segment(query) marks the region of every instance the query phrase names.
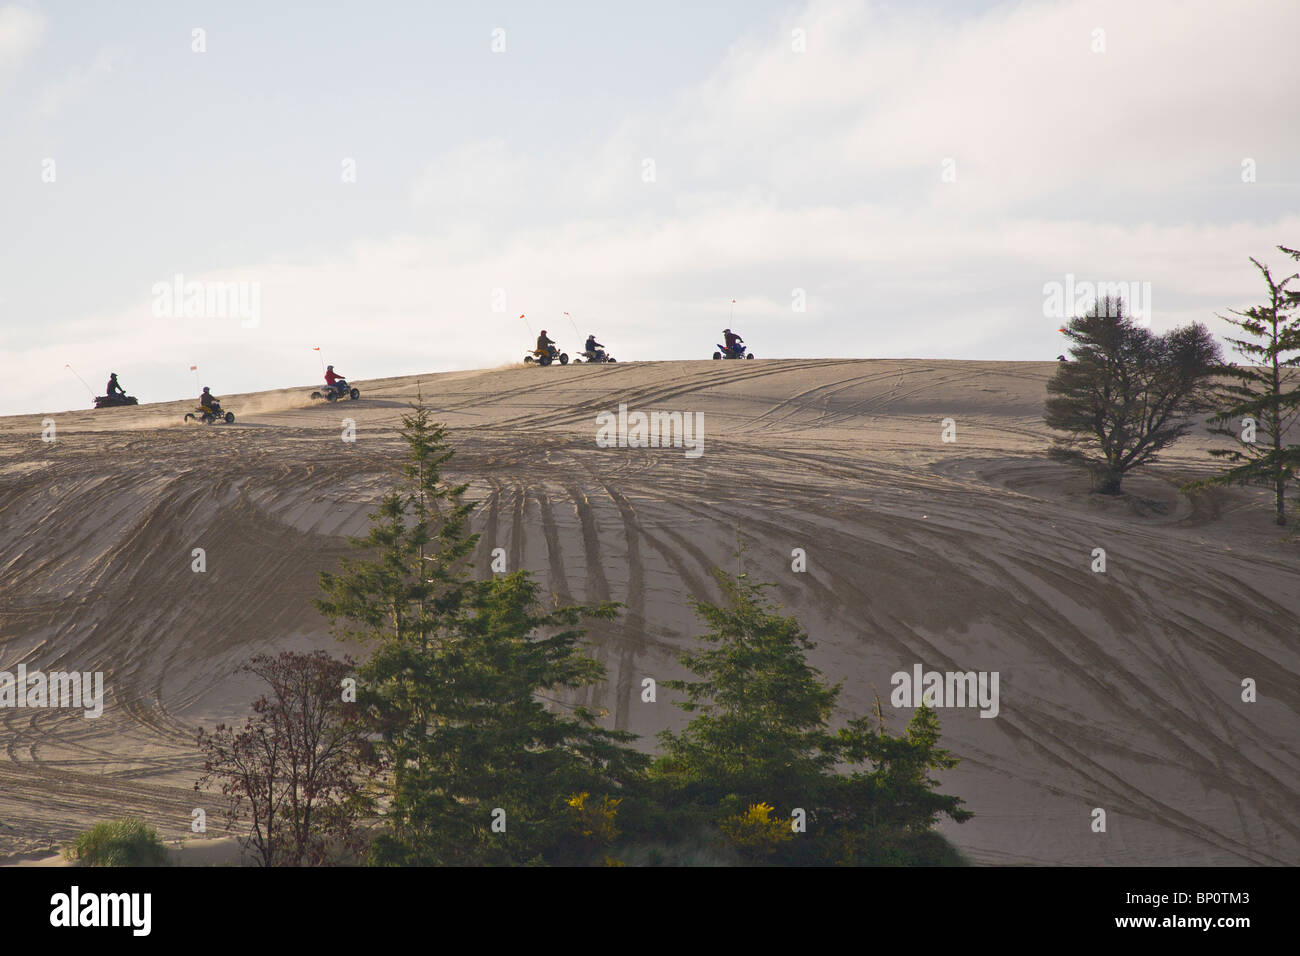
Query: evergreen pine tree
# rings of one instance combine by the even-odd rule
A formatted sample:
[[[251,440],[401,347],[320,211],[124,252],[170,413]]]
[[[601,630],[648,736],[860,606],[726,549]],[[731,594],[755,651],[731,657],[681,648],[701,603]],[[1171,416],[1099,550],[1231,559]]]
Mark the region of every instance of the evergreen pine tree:
[[[404,415],[399,433],[409,448],[397,485],[382,498],[365,537],[350,539],[350,546],[364,556],[340,559],[341,573],[320,572],[319,579],[324,596],[313,603],[331,622],[338,638],[379,644],[374,656],[359,672],[364,684],[358,700],[384,741],[378,752],[399,790],[407,774],[420,767],[423,740],[431,717],[427,699],[427,651],[452,632],[470,586],[470,559],[478,538],[468,532],[468,520],[474,505],[463,500],[468,484],[450,485],[442,479],[442,468],[454,454],[446,444],[445,427],[432,422],[426,409],[416,404],[413,413]]]
[[[955,767],[957,760],[938,747],[938,719],[930,708],[918,708],[903,738],[885,734],[882,719],[858,718],[837,731],[830,729],[841,685],[828,685],[804,657],[814,646],[795,618],[781,615],[762,595],[766,586],[716,569],[725,603],[692,602],[711,630],[700,638],[709,649],[680,655],[679,661],[700,679],[664,682],[687,696],[678,706],[695,716],[679,734],[664,730],[659,736],[665,754],[654,764],[655,777],[671,785],[676,806],[720,824],[755,806],[769,806],[786,819],[796,807],[808,814],[808,834],[787,843],[787,862],[879,862],[886,846],[908,858],[907,839],[929,832],[941,814],[960,822],[970,817],[959,798],[936,793],[927,771]],[[844,775],[839,765],[857,768]]]
[[[1300,417],[1300,377],[1286,370],[1300,367],[1300,314],[1293,314],[1300,304],[1300,292],[1286,288],[1299,274],[1275,282],[1268,267],[1251,258],[1268,288],[1267,303],[1219,317],[1239,328],[1248,337],[1227,339],[1233,349],[1245,358],[1247,364],[1231,366],[1224,370],[1232,379],[1214,392],[1221,411],[1211,417],[1211,432],[1235,439],[1233,449],[1212,449],[1209,453],[1234,465],[1220,475],[1196,484],[1203,485],[1239,483],[1268,484],[1274,491],[1275,522],[1279,525],[1286,525],[1285,489],[1300,469],[1300,445],[1287,445],[1285,439]],[[1300,251],[1278,248],[1300,260]],[[1247,429],[1247,418],[1254,424]]]
[[[1157,454],[1191,429],[1191,415],[1206,408],[1206,391],[1221,361],[1218,345],[1203,325],[1195,324],[1157,336],[1125,316],[1122,301],[1106,298],[1094,304],[1087,314],[1070,320],[1064,332],[1072,341],[1072,361],[1060,363],[1049,385],[1044,419],[1049,427],[1067,433],[1055,439],[1049,456],[1089,467],[1096,492],[1119,495],[1124,474],[1139,466],[1157,461]]]
[[[545,862],[582,853],[571,838],[572,816],[568,800],[581,792],[608,797],[634,776],[645,760],[625,746],[634,736],[598,727],[597,715],[580,706],[568,712],[554,697],[603,680],[603,667],[580,650],[583,631],[575,626],[583,617],[610,618],[617,606],[540,608],[539,588],[524,572],[482,581],[471,579],[470,559],[478,537],[468,532],[473,504],[462,500],[468,485],[447,485],[440,472],[451,456],[442,428],[419,406],[400,430],[409,450],[400,485],[384,497],[367,536],[351,543],[366,556],[344,560],[341,574],[320,574],[325,597],[315,603],[342,635],[374,643],[376,649],[360,671],[359,703],[374,727],[392,779],[387,788],[386,828],[371,847],[374,863],[418,865]]]
[[[567,707],[556,698],[604,679],[604,667],[581,651],[582,618],[613,618],[616,606],[539,608],[539,586],[521,571],[477,585],[454,632],[417,658],[424,671],[415,691],[425,701],[430,723],[410,745],[419,755],[418,768],[408,772],[393,790],[394,828],[375,847],[378,862],[405,864],[501,864],[535,862],[571,862],[582,857],[582,847],[572,839],[569,799],[584,792],[600,797],[616,795],[643,767],[646,759],[626,746],[635,735],[599,728],[597,714],[584,707]],[[374,670],[387,674],[391,664],[381,657]]]

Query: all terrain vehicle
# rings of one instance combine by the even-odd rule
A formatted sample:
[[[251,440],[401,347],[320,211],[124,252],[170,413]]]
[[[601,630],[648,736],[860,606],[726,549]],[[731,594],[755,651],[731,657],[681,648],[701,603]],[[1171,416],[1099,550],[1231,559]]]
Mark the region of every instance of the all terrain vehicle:
[[[110,395],[94,396],[94,404],[96,409],[111,407],[134,406],[139,404],[137,397],[115,394]]]
[[[188,423],[197,420],[205,424],[223,423],[230,424],[234,423],[235,419],[233,412],[223,411],[218,403],[210,409],[205,408],[201,406],[195,409],[195,413],[187,413],[183,419]]]
[[[560,351],[556,346],[552,345],[545,352],[534,349],[525,355],[524,362],[528,364],[535,362],[542,366],[548,366],[557,360],[562,365],[567,365],[569,360],[568,354]]]
[[[712,356],[714,360],[725,359],[754,359],[753,353],[747,353],[745,344],[737,343],[732,349],[728,349],[725,345],[718,344],[716,348],[720,351],[715,351]]]
[[[313,391],[310,397],[314,400],[325,399],[332,402],[342,399],[358,400],[360,396],[359,389],[349,386],[345,380],[340,379],[332,385],[323,385],[321,390]]]

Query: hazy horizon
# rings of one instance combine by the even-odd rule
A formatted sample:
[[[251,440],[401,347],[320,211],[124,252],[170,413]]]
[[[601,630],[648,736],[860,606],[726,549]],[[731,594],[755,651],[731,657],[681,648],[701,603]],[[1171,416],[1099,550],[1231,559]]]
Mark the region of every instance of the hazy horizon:
[[[68,363],[98,392],[112,370],[142,403],[192,395],[195,373],[220,396],[317,381],[322,357],[356,380],[494,366],[520,360],[541,327],[572,354],[591,331],[621,360],[708,359],[724,325],[733,324],[760,359],[818,357],[1051,360],[1067,346],[1044,307],[1047,283],[1120,282],[1148,289],[1154,330],[1201,320],[1221,337],[1227,326],[1214,315],[1262,301],[1252,255],[1285,276],[1295,267],[1275,246],[1300,246],[1300,131],[1293,122],[1299,6],[1282,0],[1207,4],[1095,2],[979,3],[770,2],[628,7],[494,3],[445,10],[394,4],[321,11],[257,5],[143,2],[116,7],[0,0],[0,212],[3,216],[0,346],[9,380],[0,415],[87,408],[90,400]],[[232,282],[257,300],[256,320],[160,308],[158,289],[180,277],[207,290]]]

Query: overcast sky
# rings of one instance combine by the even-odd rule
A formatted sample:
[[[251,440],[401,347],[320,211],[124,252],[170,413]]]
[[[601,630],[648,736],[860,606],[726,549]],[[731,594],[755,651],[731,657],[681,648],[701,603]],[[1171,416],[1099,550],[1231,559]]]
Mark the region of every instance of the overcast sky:
[[[1263,288],[1247,256],[1295,272],[1276,245],[1300,246],[1300,4],[1294,0],[1001,2],[505,3],[38,2],[0,1],[0,414],[88,407],[68,362],[99,390],[111,369],[145,402],[193,394],[193,364],[216,395],[315,382],[321,356],[355,379],[518,362],[541,327],[572,353],[594,331],[620,360],[709,358],[728,319],[760,358],[827,356],[1051,360],[1065,347],[1058,318],[1043,314],[1047,282],[1150,282],[1153,329],[1200,320],[1224,332],[1214,313],[1258,303]],[[169,315],[158,284],[244,282],[246,315]]]

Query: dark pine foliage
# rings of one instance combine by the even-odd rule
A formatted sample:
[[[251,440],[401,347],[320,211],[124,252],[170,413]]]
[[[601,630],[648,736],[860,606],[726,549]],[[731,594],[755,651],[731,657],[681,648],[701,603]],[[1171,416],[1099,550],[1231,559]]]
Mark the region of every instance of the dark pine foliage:
[[[1222,365],[1221,351],[1206,327],[1197,323],[1156,335],[1124,314],[1122,302],[1105,298],[1095,303],[1086,315],[1072,319],[1064,331],[1071,341],[1072,361],[1059,363],[1048,388],[1045,419],[1048,426],[1066,434],[1054,440],[1051,457],[1084,465],[1092,473],[1094,490],[1102,494],[1119,495],[1123,477],[1135,468],[1158,460],[1158,453],[1191,430],[1194,415],[1209,408],[1210,383]]]
[[[1287,288],[1300,274],[1275,281],[1268,268],[1252,258],[1267,287],[1267,302],[1221,318],[1240,329],[1244,337],[1226,339],[1246,363],[1225,368],[1227,380],[1213,392],[1219,412],[1211,417],[1211,432],[1234,439],[1231,449],[1213,449],[1208,453],[1232,465],[1226,472],[1196,484],[1265,484],[1274,491],[1275,522],[1286,525],[1285,490],[1300,469],[1300,445],[1287,443],[1300,419],[1300,374],[1293,372],[1300,364],[1300,291]],[[1279,247],[1282,251],[1300,261],[1300,251]]]

